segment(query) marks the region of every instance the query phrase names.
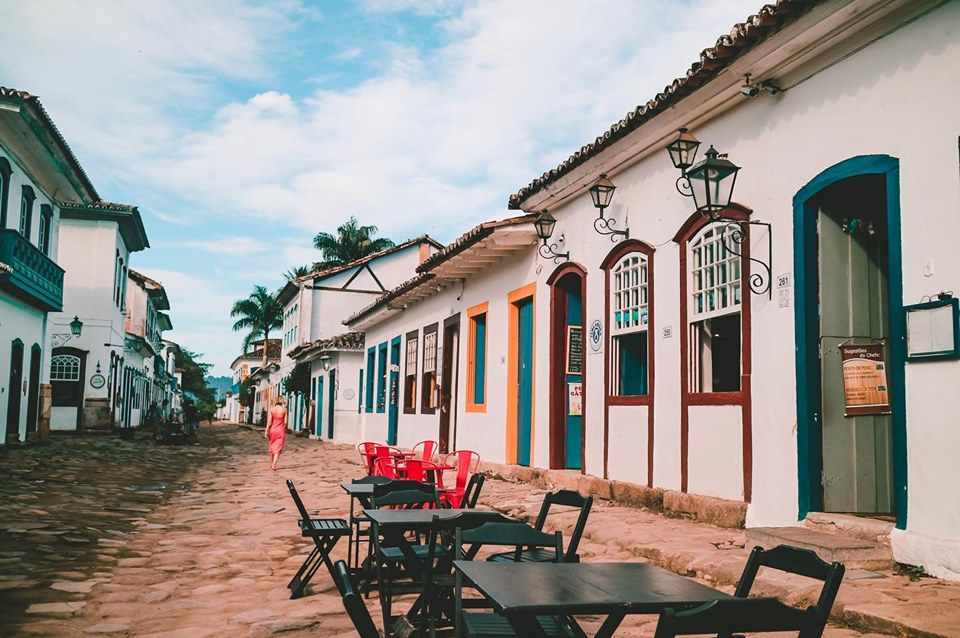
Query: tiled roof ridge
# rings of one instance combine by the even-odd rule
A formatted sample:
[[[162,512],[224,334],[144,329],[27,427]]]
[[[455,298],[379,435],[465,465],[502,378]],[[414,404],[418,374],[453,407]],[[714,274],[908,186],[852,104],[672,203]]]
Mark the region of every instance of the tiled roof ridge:
[[[57,141],[61,146],[68,160],[73,164],[73,168],[77,173],[97,202],[101,200],[90,179],[62,134],[49,115],[37,96],[33,95],[28,92],[16,89],[0,86],[0,97],[16,98],[34,106]]]
[[[125,204],[103,201],[105,200],[99,200],[90,204],[79,204],[68,202],[59,202],[61,208],[80,210],[87,209],[94,209],[125,212],[139,212],[138,206],[134,205]]]
[[[128,275],[132,278],[140,283],[148,283],[162,290],[165,289],[162,283],[151,278],[133,269],[128,269]]]
[[[431,237],[427,234],[423,234],[418,236],[377,252],[338,266],[334,266],[325,270],[320,270],[289,280],[292,282],[306,281],[331,275],[368,262],[374,259],[403,249],[420,242],[425,241],[432,244],[438,249],[442,249],[443,245]]]
[[[365,333],[361,331],[350,331],[327,338],[315,340],[298,346],[292,349],[288,353],[288,357],[295,358],[301,354],[310,350],[321,349],[349,349],[358,350],[364,348],[365,337]]]
[[[544,188],[614,143],[636,130],[643,124],[675,104],[726,69],[730,63],[746,51],[760,43],[791,21],[826,0],[776,0],[774,4],[766,4],[755,14],[748,17],[745,22],[735,24],[729,33],[719,37],[713,46],[702,50],[698,61],[694,62],[683,77],[676,79],[653,98],[639,105],[592,142],[583,146],[558,166],[545,172],[529,184],[510,196],[508,203],[509,209],[519,209],[523,200]]]
[[[424,260],[415,270],[419,273],[425,273],[439,264],[462,251],[491,233],[498,227],[530,222],[536,220],[537,214],[525,214],[496,221],[485,222],[478,225],[469,230],[453,242],[438,252]]]

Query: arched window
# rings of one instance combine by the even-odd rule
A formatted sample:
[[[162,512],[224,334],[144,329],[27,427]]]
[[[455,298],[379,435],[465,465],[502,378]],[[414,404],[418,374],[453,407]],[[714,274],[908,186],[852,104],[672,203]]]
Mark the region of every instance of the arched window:
[[[645,397],[649,394],[652,363],[652,348],[650,332],[653,321],[652,261],[653,249],[641,241],[628,241],[621,244],[610,253],[600,266],[607,271],[607,300],[609,311],[607,323],[610,340],[609,378],[608,393],[610,397]]]
[[[38,239],[38,247],[44,255],[49,256],[50,240],[53,211],[51,205],[43,204],[40,208],[39,228]]]
[[[8,161],[4,158],[0,156],[0,230],[5,229],[7,224],[7,214],[9,193],[10,179],[12,174],[12,170]]]
[[[740,391],[741,374],[741,304],[742,278],[740,257],[726,249],[722,239],[723,225],[709,224],[688,241],[688,317],[690,346],[690,391],[697,393]]]
[[[50,381],[79,381],[80,375],[80,358],[76,356],[67,354],[52,356],[51,362]]]
[[[29,186],[23,186],[22,191],[20,215],[19,232],[28,240],[30,240],[32,221],[33,204],[36,198],[33,189]]]

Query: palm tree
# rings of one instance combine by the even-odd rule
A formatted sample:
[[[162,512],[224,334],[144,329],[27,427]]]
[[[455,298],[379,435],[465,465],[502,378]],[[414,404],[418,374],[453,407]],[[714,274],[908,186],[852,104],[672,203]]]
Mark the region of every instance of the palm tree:
[[[283,274],[288,281],[294,279],[310,274],[311,270],[309,266],[304,265],[289,269]]]
[[[375,225],[360,226],[355,216],[351,216],[349,220],[338,228],[336,236],[323,232],[318,233],[314,239],[314,246],[322,252],[323,260],[314,264],[315,269],[325,269],[346,264],[361,258],[381,251],[394,246],[394,242],[386,238],[372,239],[378,229]]]
[[[245,337],[243,343],[243,351],[247,352],[251,349],[255,341],[262,336],[263,340],[263,367],[266,368],[268,361],[268,342],[270,330],[281,328],[283,311],[278,303],[275,296],[268,292],[265,287],[256,285],[249,297],[236,301],[231,310],[231,317],[240,317],[233,325],[233,331],[248,329],[251,331]]]

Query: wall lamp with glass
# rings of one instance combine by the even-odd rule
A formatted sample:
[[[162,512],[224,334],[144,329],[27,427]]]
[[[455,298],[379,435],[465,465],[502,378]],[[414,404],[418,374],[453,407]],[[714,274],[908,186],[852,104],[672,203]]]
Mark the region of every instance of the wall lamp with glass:
[[[599,209],[599,216],[594,222],[595,231],[601,235],[610,236],[611,241],[617,241],[617,237],[629,237],[629,229],[619,230],[613,228],[616,224],[616,220],[604,218],[604,210],[610,205],[616,187],[606,174],[601,174],[599,178],[588,188],[595,207]]]
[[[557,252],[560,243],[554,242],[547,244],[553,233],[556,224],[556,220],[547,210],[543,210],[534,222],[534,224],[538,238],[542,240],[542,244],[539,248],[539,254],[546,259],[553,259],[555,264],[563,260],[569,260],[569,252],[561,253]]]

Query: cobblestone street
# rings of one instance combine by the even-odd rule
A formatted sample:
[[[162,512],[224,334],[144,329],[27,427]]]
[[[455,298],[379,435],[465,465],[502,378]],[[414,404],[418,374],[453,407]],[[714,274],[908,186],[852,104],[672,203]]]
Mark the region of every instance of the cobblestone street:
[[[278,472],[271,472],[260,433],[228,424],[201,428],[199,446],[165,447],[142,438],[131,442],[113,438],[56,438],[46,445],[4,450],[0,465],[0,632],[1,636],[50,636],[123,635],[203,638],[209,636],[355,636],[325,569],[318,572],[305,598],[290,601],[286,584],[310,547],[295,531],[296,514],[282,479],[294,478],[308,507],[325,516],[345,517],[350,503],[338,484],[359,474],[354,450],[290,436]],[[681,571],[699,573],[696,564],[725,547],[733,573],[743,566],[742,532],[668,519],[650,513],[597,502],[580,551],[585,560],[636,560],[643,556]],[[485,485],[483,503],[516,516],[534,516],[543,491],[494,479]],[[654,618],[630,617],[617,636],[652,636]],[[840,600],[866,600],[851,583],[844,583]],[[810,591],[788,586],[782,594],[795,603]],[[869,635],[831,627],[826,635],[837,638]],[[930,590],[941,604],[957,606],[942,593]],[[902,590],[904,581],[889,580],[887,588]],[[367,601],[379,623],[375,596]],[[703,553],[703,559],[688,558],[695,547]],[[669,565],[669,561],[692,561],[691,565]],[[344,555],[347,547],[342,543],[335,554]]]

